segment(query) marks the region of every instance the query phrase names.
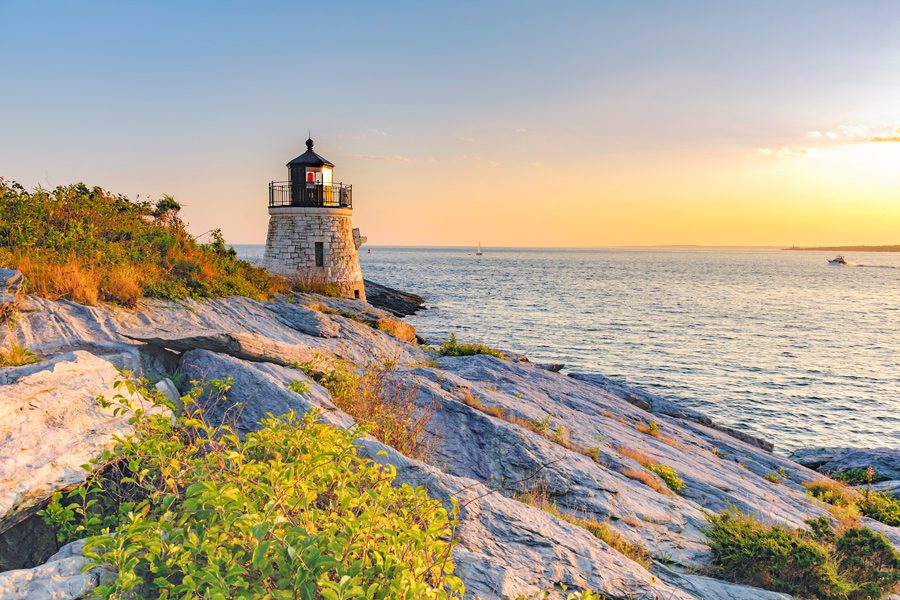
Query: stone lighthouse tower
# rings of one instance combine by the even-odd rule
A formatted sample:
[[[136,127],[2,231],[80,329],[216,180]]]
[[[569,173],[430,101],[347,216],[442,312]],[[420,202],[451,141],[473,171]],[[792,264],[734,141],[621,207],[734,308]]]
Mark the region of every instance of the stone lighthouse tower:
[[[313,139],[307,139],[307,151],[288,163],[289,181],[269,183],[269,223],[264,262],[270,271],[300,282],[315,285],[328,284],[336,286],[343,296],[365,300],[365,291],[357,252],[360,245],[365,241],[352,226],[352,187],[348,184],[333,182],[333,164],[313,151]]]

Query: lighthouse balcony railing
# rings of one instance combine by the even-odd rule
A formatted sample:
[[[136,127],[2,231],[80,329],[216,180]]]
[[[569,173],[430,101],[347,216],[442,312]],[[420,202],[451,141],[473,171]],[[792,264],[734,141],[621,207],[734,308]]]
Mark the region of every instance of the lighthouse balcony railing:
[[[339,183],[305,183],[295,184],[291,182],[269,182],[269,207],[315,207],[338,208],[352,208],[352,185]]]

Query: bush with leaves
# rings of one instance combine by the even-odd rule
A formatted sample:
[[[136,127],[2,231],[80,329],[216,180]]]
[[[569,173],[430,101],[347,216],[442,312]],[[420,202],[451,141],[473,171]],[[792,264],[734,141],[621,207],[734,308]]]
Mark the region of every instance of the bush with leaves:
[[[320,423],[314,413],[301,417],[291,414],[264,419],[259,430],[241,440],[229,428],[208,426],[197,412],[198,390],[184,397],[185,415],[177,418],[132,409],[122,396],[116,397],[117,411],[131,411],[135,434],[117,439],[115,448],[105,454],[86,483],[65,498],[57,496],[43,514],[69,538],[93,535],[84,548],[86,556],[117,571],[117,578],[99,590],[106,597],[232,598],[239,597],[324,599],[353,598],[460,598],[464,590],[451,559],[455,519],[421,487],[393,486],[394,469],[359,456],[354,442],[360,435]]]
[[[791,529],[778,525],[765,524],[735,510],[727,510],[720,514],[708,516],[709,525],[706,532],[713,557],[711,574],[723,579],[807,598],[826,600],[858,600],[878,598],[898,590],[900,579],[900,557],[885,537],[867,528],[852,528],[840,533],[833,531],[829,522],[823,518],[808,521],[809,530]]]

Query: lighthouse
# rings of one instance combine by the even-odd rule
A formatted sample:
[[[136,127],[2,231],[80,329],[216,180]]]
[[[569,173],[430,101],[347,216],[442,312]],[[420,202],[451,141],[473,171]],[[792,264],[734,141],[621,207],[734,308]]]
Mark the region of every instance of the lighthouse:
[[[270,271],[311,287],[331,285],[343,296],[365,300],[365,290],[357,251],[365,240],[352,225],[352,185],[334,181],[334,164],[315,152],[313,139],[306,139],[306,152],[287,163],[289,181],[269,182],[269,223],[264,261]]]

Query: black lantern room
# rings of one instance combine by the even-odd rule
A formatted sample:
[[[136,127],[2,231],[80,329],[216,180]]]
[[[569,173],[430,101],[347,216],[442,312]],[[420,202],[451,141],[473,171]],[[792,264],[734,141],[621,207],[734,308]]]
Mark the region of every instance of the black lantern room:
[[[288,206],[303,207],[352,208],[352,193],[350,184],[335,183],[333,179],[334,164],[313,151],[314,140],[306,139],[307,151],[287,163],[289,174],[289,182],[270,182],[270,207]]]

